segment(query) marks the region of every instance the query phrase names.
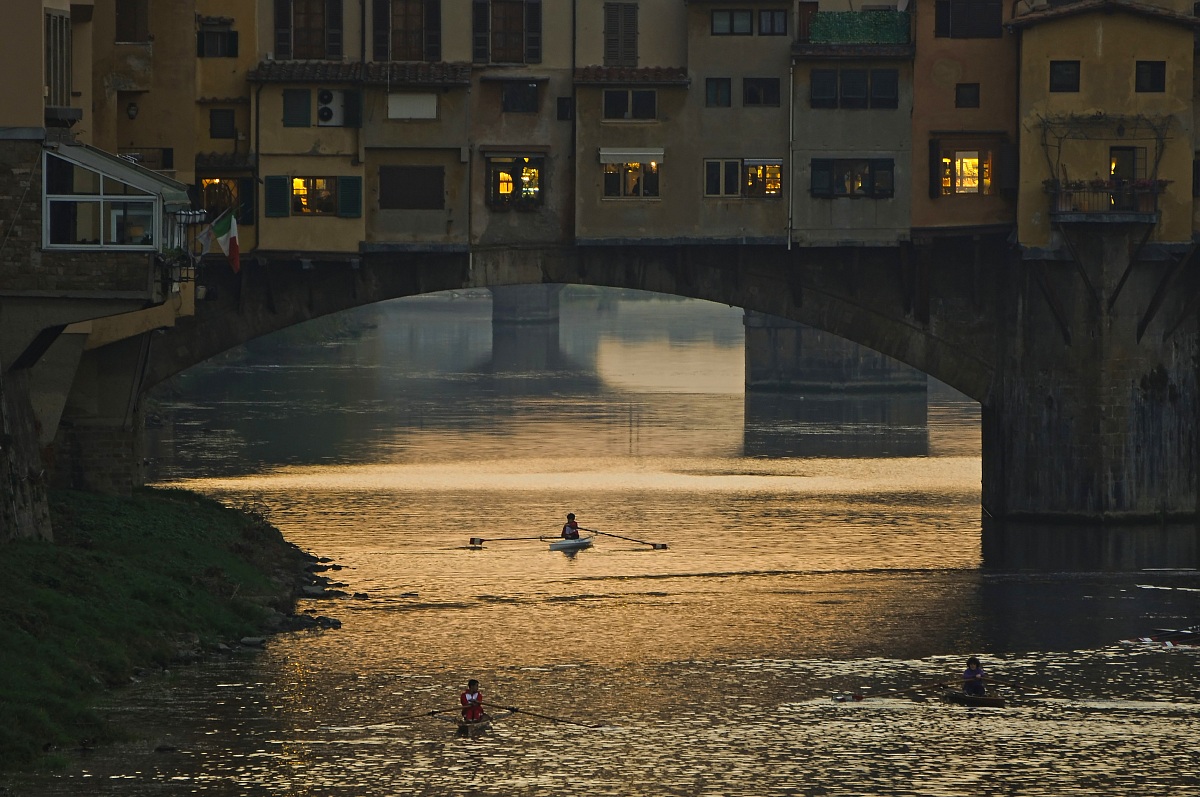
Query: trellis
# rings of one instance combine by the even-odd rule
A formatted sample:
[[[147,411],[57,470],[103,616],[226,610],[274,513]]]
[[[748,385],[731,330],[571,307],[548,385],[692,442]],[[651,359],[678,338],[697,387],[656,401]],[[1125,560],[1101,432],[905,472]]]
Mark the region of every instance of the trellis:
[[[1066,170],[1062,163],[1062,150],[1064,141],[1112,140],[1114,136],[1123,141],[1155,141],[1155,152],[1153,166],[1147,178],[1157,179],[1158,168],[1165,151],[1165,143],[1174,121],[1174,116],[1143,114],[1114,114],[1100,111],[1088,114],[1072,113],[1042,116],[1038,115],[1043,151],[1053,179],[1067,182]]]

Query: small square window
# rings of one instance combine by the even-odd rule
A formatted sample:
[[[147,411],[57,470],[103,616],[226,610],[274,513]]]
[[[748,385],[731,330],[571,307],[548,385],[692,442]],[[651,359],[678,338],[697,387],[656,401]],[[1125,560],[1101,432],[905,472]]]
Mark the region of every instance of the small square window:
[[[770,36],[783,36],[787,35],[787,11],[783,10],[759,10],[759,35]]]
[[[235,114],[233,109],[209,109],[210,123],[209,137],[215,139],[236,139]]]
[[[1077,59],[1072,61],[1050,61],[1049,92],[1080,92],[1080,63]]]
[[[513,81],[504,81],[501,88],[503,112],[516,113],[538,113],[538,83],[523,81]]]
[[[706,107],[731,107],[731,78],[706,78]]]
[[[1135,71],[1135,92],[1143,92],[1160,93],[1165,92],[1165,61],[1137,61]]]
[[[751,35],[753,31],[753,12],[749,10],[713,10],[711,18],[711,35]]]
[[[955,89],[955,107],[960,108],[980,108],[980,83],[958,83]]]
[[[743,106],[763,106],[778,107],[780,103],[780,87],[778,78],[743,78]]]

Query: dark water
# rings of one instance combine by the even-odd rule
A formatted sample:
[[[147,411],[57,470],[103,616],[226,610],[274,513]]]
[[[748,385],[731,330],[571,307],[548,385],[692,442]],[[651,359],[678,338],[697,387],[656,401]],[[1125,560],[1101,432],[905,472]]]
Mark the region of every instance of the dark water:
[[[741,311],[707,304],[568,292],[560,327],[492,328],[486,297],[413,299],[369,309],[349,320],[257,343],[245,355],[186,374],[164,403],[154,451],[159,477],[236,503],[259,502],[290,539],[345,566],[336,576],[367,598],[308,604],[344,622],[340,631],[279,637],[265,649],[148,679],[110,702],[113,720],[138,731],[131,743],[74,757],[65,773],[11,783],[15,794],[226,795],[935,795],[1200,794],[1196,649],[1125,648],[1118,640],[1199,621],[1200,579],[1194,571],[990,566],[985,560],[979,513],[979,407],[946,389],[887,398],[744,396]],[[928,700],[974,654],[1006,682],[1007,709],[966,709]],[[477,677],[492,703],[521,708],[476,741],[454,739],[451,709],[468,677]],[[498,540],[472,550],[469,539],[553,535],[569,510],[587,527],[669,547],[666,551],[613,536],[574,556],[549,551],[541,540]],[[856,704],[831,700],[854,690],[869,696]]]

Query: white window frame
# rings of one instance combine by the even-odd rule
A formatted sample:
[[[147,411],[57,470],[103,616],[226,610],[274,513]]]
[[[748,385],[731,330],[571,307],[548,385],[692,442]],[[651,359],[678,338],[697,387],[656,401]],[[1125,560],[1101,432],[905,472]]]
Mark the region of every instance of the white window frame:
[[[150,186],[137,184],[130,180],[124,179],[96,164],[83,162],[92,158],[71,157],[62,151],[43,151],[42,186],[43,199],[42,230],[43,248],[50,250],[160,251],[163,247],[163,200]],[[52,206],[61,203],[94,206],[99,216],[99,240],[94,243],[73,242],[69,243],[55,243],[51,241]],[[50,157],[58,158],[78,169],[83,169],[96,175],[100,188],[93,193],[51,194],[48,186]],[[123,207],[144,205],[149,209],[150,243],[113,243],[121,214],[115,204]],[[133,194],[106,192],[105,187],[109,181],[134,188],[139,193]]]

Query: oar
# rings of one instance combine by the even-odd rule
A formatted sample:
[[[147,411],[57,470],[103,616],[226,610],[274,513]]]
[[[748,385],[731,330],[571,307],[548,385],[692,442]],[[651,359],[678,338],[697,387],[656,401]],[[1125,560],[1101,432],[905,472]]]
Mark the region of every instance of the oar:
[[[551,716],[512,706],[497,706],[515,714],[518,713],[524,714],[541,719],[553,722],[575,725],[588,728],[601,728],[604,726],[579,722],[558,717]]]
[[[650,545],[655,550],[664,550],[668,549],[667,543],[654,543],[635,539],[611,533],[590,529],[582,528],[579,530],[602,535],[609,536],[644,545]]]
[[[494,541],[536,540],[543,540],[542,536],[536,537],[514,537],[492,538],[478,538],[476,537],[470,538],[469,545],[477,547],[482,546],[485,542]]]
[[[462,709],[456,708],[452,709],[448,709],[432,710],[420,713],[397,718],[395,721],[403,721],[420,718],[435,716],[439,714],[458,711]]]

